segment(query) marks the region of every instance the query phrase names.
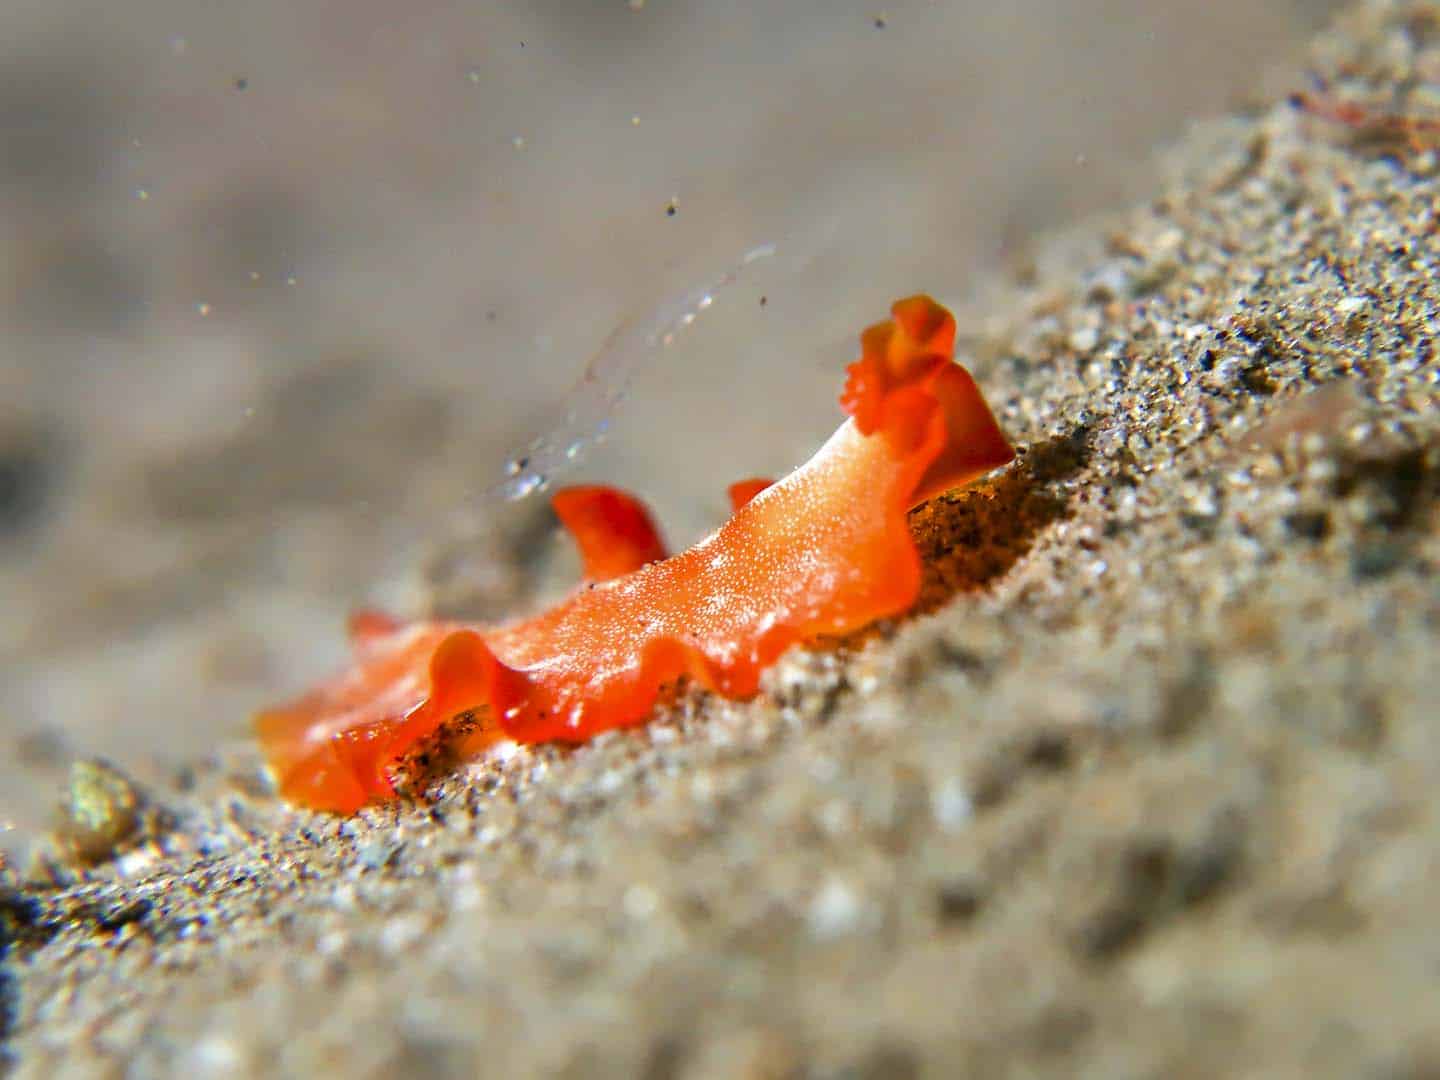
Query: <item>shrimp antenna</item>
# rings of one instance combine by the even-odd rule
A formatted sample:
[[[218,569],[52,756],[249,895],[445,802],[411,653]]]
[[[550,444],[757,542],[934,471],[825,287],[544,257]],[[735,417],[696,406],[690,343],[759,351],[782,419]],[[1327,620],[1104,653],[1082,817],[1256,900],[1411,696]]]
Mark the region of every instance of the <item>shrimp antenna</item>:
[[[718,292],[737,281],[754,263],[777,254],[777,246],[770,242],[751,249],[714,280],[663,301],[644,318],[629,316],[611,332],[564,397],[564,414],[557,425],[507,457],[504,477],[485,492],[486,498],[516,501],[547,489],[554,478],[579,462],[588,451],[606,438],[614,415],[638,375],[653,362],[656,356],[669,351],[683,334],[714,302]]]

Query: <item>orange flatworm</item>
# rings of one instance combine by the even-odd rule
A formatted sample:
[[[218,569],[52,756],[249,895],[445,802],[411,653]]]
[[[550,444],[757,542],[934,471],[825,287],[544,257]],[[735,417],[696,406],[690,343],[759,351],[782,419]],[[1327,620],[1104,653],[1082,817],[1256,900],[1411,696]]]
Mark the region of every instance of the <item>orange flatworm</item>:
[[[761,673],[792,645],[823,635],[843,634],[911,608],[920,588],[921,564],[906,521],[910,508],[1008,462],[1015,456],[968,372],[952,360],[955,321],[948,311],[924,295],[896,302],[890,319],[863,332],[861,359],[850,365],[840,404],[850,416],[810,460],[776,483],[748,479],[730,487],[733,515],[719,529],[687,551],[668,557],[650,515],[635,497],[607,487],[568,488],[553,496],[555,511],[580,548],[586,580],[565,602],[536,616],[492,628],[445,621],[404,624],[371,612],[352,618],[355,666],[288,705],[264,712],[256,719],[260,740],[285,798],[313,808],[344,812],[394,794],[393,772],[417,746],[462,714],[475,720],[464,748],[472,751],[499,739],[580,741],[606,730],[645,722],[662,688],[684,677],[732,699],[756,694]]]

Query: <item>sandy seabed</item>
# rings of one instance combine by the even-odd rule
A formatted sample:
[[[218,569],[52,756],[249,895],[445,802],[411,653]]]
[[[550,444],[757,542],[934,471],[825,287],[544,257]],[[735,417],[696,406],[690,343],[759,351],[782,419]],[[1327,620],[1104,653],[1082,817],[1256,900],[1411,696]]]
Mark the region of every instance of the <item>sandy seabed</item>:
[[[293,812],[270,797],[248,748],[198,764],[179,784],[149,786],[145,839],[112,861],[41,884],[12,871],[3,893],[5,1047],[14,1076],[201,1075],[791,1077],[991,1076],[1427,1076],[1440,1072],[1436,974],[1440,969],[1440,668],[1440,511],[1440,366],[1435,353],[1440,214],[1436,151],[1341,128],[1284,106],[1199,128],[1170,155],[1169,182],[1146,206],[1054,237],[1019,281],[998,281],[962,320],[976,374],[1023,454],[1010,470],[914,514],[929,570],[922,613],[836,651],[790,655],[751,705],[690,697],[640,731],[607,736],[577,750],[522,749],[442,781],[427,802],[372,809],[348,821]],[[1372,3],[1355,8],[1314,51],[1338,95],[1379,103],[1440,69],[1433,6]]]

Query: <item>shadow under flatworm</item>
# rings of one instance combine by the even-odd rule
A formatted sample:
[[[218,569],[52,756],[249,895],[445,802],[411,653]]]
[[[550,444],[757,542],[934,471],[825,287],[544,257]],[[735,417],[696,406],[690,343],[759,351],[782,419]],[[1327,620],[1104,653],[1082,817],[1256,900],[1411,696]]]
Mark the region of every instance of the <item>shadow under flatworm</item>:
[[[1058,482],[1078,474],[1090,457],[1088,429],[1080,429],[1042,441],[1021,450],[1016,462],[992,480],[930,500],[912,512],[908,521],[924,566],[921,593],[911,614],[922,614],[937,610],[959,593],[982,589],[1005,575],[1031,551],[1040,533],[1053,523],[1071,515],[1070,502],[1055,490]]]

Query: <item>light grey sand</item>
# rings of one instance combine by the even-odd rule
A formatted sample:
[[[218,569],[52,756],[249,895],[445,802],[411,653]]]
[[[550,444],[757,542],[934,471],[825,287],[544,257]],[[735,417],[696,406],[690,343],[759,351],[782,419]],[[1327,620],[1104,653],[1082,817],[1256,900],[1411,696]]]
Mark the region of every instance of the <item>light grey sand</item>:
[[[1027,273],[964,314],[976,373],[1024,456],[989,484],[921,510],[914,524],[932,563],[924,613],[842,651],[789,658],[749,706],[696,698],[644,728],[573,750],[524,750],[441,783],[432,800],[337,820],[294,813],[266,796],[251,758],[225,759],[196,770],[187,791],[155,786],[148,842],[68,884],[6,890],[8,1045],[17,1075],[384,1075],[889,1076],[978,1074],[1423,1076],[1439,1072],[1440,738],[1436,729],[1440,459],[1435,152],[1370,142],[1280,107],[1199,130],[1174,154],[1174,182],[1147,207],[1046,244]],[[1440,19],[1431,5],[1373,3],[1358,8],[1316,54],[1343,94],[1384,102],[1440,73]]]

